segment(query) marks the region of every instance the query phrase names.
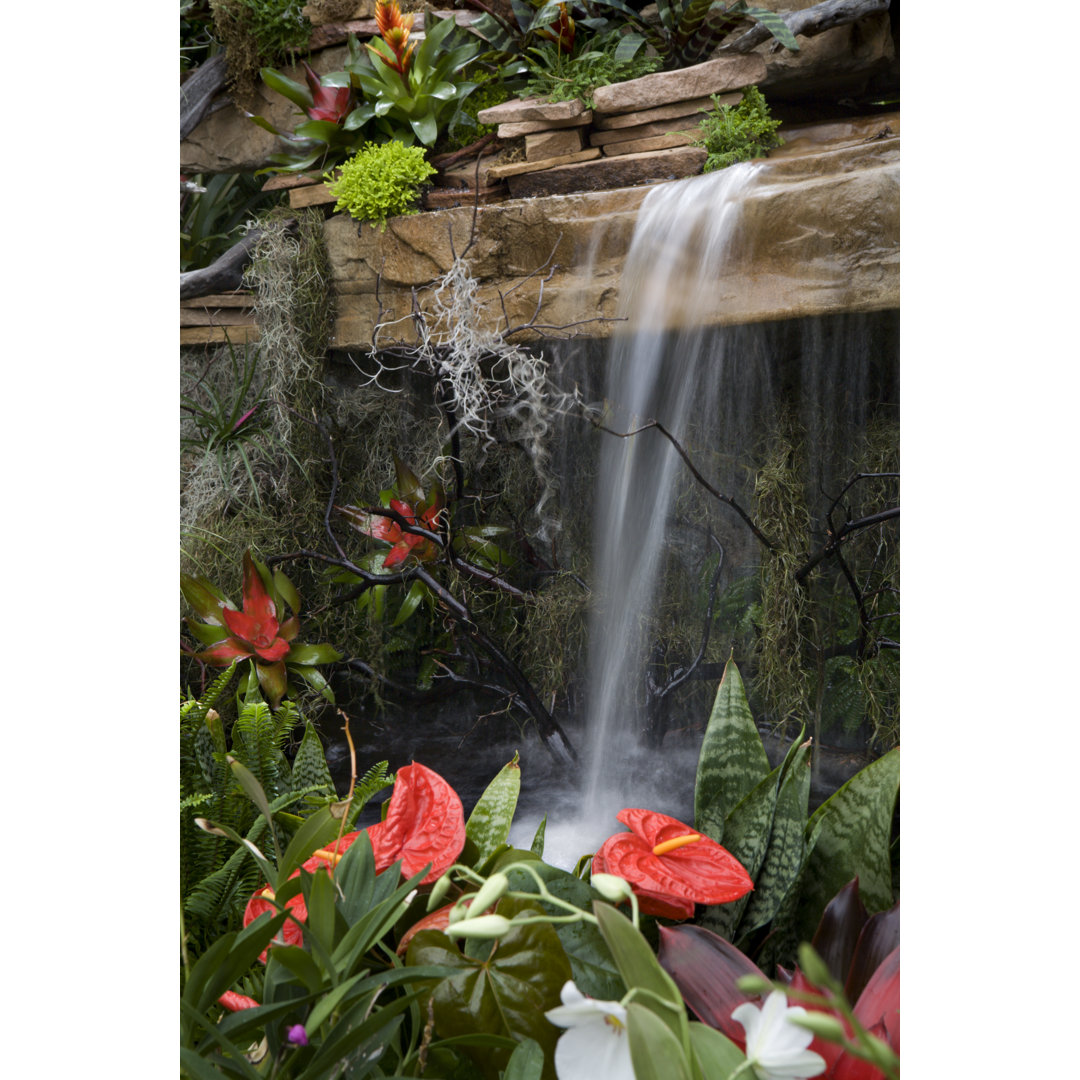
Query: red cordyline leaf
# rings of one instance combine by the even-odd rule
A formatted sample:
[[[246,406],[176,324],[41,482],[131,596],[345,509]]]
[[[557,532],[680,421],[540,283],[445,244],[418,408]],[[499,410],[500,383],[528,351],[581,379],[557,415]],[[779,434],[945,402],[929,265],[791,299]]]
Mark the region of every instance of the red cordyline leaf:
[[[702,1022],[720,1031],[745,1050],[745,1030],[741,1024],[733,1020],[731,1014],[741,1003],[760,1001],[760,996],[747,994],[738,988],[737,981],[744,976],[753,975],[764,978],[764,973],[738,949],[716,933],[694,925],[673,927],[660,926],[658,960],[677,985],[686,1003]]]
[[[592,872],[604,872],[624,877],[638,895],[642,912],[680,919],[692,917],[695,903],[712,904],[732,902],[753,889],[753,883],[743,866],[722,846],[668,815],[643,809],[627,808],[615,816],[632,830],[611,836],[594,855]]]

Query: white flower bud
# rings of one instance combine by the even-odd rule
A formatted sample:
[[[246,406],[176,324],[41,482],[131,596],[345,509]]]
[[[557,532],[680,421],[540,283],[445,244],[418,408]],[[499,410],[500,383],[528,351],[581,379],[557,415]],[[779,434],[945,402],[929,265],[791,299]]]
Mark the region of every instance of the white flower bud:
[[[472,899],[469,910],[481,913],[485,911],[509,890],[509,881],[506,875],[502,873],[496,873],[487,879]]]
[[[475,918],[462,920],[449,926],[446,931],[447,935],[451,937],[458,937],[492,939],[505,935],[512,927],[510,920],[501,915],[482,915]]]
[[[607,901],[617,904],[629,899],[632,893],[632,888],[626,880],[618,876],[605,873],[593,873],[590,879],[591,886]]]

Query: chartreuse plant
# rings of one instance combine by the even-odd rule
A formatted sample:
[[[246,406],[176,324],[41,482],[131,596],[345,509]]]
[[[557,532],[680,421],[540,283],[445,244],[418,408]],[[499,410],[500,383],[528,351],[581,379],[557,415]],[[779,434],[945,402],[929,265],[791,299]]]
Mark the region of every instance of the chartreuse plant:
[[[742,100],[735,105],[721,104],[719,95],[711,95],[715,107],[700,120],[701,137],[695,145],[703,146],[709,152],[704,167],[705,172],[718,170],[739,162],[766,156],[771,149],[783,145],[783,139],[776,133],[781,121],[771,119],[767,103],[757,87],[751,86],[744,89]]]
[[[754,891],[730,904],[707,907],[699,922],[742,947],[770,927],[769,948],[774,959],[785,959],[799,941],[809,939],[829,899],[848,881],[857,876],[863,901],[871,911],[884,911],[894,903],[890,849],[893,814],[899,789],[899,748],[866,766],[809,816],[808,811],[811,743],[796,738],[780,766],[771,769],[735,663],[728,660],[700,751],[695,788],[695,826],[735,856],[755,881]]]
[[[424,147],[408,146],[395,140],[385,143],[368,145],[344,163],[336,176],[326,174],[324,181],[330,193],[338,199],[334,211],[345,211],[358,221],[367,222],[384,231],[388,217],[417,213],[423,182],[437,171],[425,160]]]

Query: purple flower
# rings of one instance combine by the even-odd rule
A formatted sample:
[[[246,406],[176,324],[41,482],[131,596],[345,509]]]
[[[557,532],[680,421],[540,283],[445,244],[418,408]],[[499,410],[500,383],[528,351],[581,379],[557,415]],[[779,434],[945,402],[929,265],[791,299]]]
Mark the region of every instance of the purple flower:
[[[296,1024],[289,1028],[287,1035],[287,1041],[295,1045],[302,1046],[308,1045],[309,1040],[304,1027],[302,1024]]]

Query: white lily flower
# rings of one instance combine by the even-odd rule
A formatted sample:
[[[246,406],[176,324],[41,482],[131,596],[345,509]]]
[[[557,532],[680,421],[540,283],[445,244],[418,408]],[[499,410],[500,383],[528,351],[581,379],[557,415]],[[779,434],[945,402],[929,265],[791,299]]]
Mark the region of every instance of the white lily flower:
[[[551,1023],[567,1029],[557,1042],[554,1061],[558,1080],[635,1080],[626,1027],[627,1011],[619,1002],[594,999],[581,994],[572,980],[565,983],[561,992],[562,1005],[549,1010],[544,1014]]]
[[[820,1055],[807,1049],[814,1036],[809,1030],[788,1022],[788,1018],[804,1016],[807,1011],[800,1006],[788,1007],[786,997],[781,991],[775,990],[769,994],[761,1009],[748,1002],[737,1007],[732,1013],[732,1018],[741,1024],[746,1032],[746,1057],[758,1080],[808,1080],[821,1074],[826,1069],[826,1062]]]

